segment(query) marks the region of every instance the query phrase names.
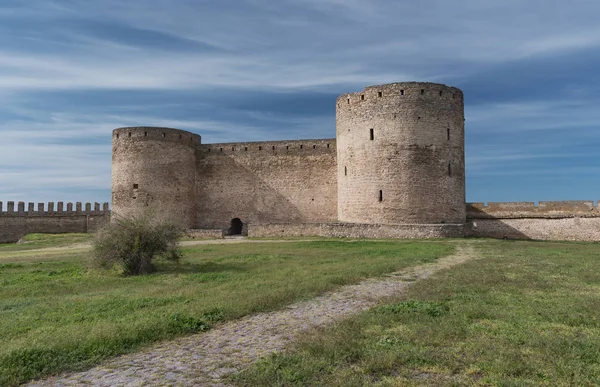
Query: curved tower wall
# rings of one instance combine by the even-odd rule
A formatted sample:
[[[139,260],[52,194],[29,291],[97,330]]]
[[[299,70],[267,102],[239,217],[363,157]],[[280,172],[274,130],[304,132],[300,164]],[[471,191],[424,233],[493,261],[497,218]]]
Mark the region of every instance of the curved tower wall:
[[[114,214],[125,215],[151,208],[157,216],[173,221],[183,227],[194,228],[196,224],[195,195],[196,149],[201,140],[199,135],[176,129],[152,127],[125,127],[113,130],[112,153],[112,210]]]
[[[409,82],[366,87],[362,92],[341,95],[337,100],[336,123],[338,182],[338,219],[343,222],[379,224],[416,224],[465,223],[464,120],[464,107],[463,94],[459,89],[440,84]]]

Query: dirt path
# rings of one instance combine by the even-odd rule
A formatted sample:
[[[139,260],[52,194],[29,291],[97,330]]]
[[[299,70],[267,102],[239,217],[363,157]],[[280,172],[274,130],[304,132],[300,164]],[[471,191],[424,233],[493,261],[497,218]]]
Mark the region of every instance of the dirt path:
[[[230,237],[222,239],[206,239],[182,241],[179,245],[184,246],[205,245],[220,244],[254,243],[285,243],[310,241],[310,239],[286,240],[283,239],[279,240],[264,240],[258,239],[254,240],[243,237]],[[7,256],[11,253],[17,253],[21,255],[33,255],[47,253],[57,253],[83,251],[91,248],[91,242],[81,242],[64,246],[39,248],[37,249],[23,250],[0,252],[1,253],[5,253]]]
[[[32,383],[28,386],[165,386],[226,386],[221,377],[241,370],[260,358],[274,352],[281,351],[309,328],[328,324],[374,306],[382,299],[399,294],[412,283],[429,277],[437,272],[476,258],[475,250],[469,242],[461,242],[455,254],[440,259],[435,262],[418,266],[344,287],[311,300],[294,304],[277,311],[253,315],[218,326],[206,333],[184,337],[147,348],[139,352],[112,359],[102,365],[86,371],[65,375]]]

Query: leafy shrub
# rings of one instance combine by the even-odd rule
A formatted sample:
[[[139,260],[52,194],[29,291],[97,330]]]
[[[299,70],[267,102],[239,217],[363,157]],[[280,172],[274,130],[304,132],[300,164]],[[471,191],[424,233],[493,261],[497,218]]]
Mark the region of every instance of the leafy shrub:
[[[177,262],[181,259],[181,252],[177,244],[178,240],[183,236],[183,230],[170,222],[164,222],[154,219],[150,213],[143,214],[126,217],[115,216],[111,221],[97,232],[92,244],[92,266],[109,269],[115,265],[121,265],[124,275],[135,275],[151,273],[154,269],[153,260],[158,257]]]

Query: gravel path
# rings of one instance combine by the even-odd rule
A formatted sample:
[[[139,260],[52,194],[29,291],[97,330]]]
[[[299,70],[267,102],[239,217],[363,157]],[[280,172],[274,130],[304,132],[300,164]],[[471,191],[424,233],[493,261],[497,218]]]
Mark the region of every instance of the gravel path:
[[[366,280],[358,284],[346,286],[311,300],[297,303],[277,311],[253,315],[217,326],[209,332],[180,338],[149,347],[139,352],[122,356],[108,361],[104,364],[86,371],[63,375],[32,383],[27,386],[221,386],[225,386],[222,377],[245,368],[260,358],[274,352],[281,351],[304,331],[312,327],[328,324],[374,306],[381,299],[401,293],[405,288],[416,281],[427,278],[437,272],[465,262],[476,257],[472,245],[464,243],[458,246],[455,254],[440,259],[435,262],[414,267],[378,278]]]

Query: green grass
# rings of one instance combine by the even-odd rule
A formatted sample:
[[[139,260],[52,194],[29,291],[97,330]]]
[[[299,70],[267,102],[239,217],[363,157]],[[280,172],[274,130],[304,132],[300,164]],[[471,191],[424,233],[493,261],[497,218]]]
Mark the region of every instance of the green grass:
[[[31,379],[63,371],[89,367],[108,357],[135,350],[146,344],[208,329],[214,323],[261,311],[272,310],[297,300],[310,298],[334,287],[436,259],[453,251],[454,241],[429,243],[414,241],[297,241],[286,243],[248,243],[192,246],[184,248],[184,260],[180,265],[164,262],[158,262],[158,272],[146,276],[124,277],[114,272],[88,270],[86,251],[81,249],[23,250],[27,245],[5,245],[0,248],[0,365],[0,385],[16,385]],[[59,239],[37,243],[38,247],[65,246]]]
[[[4,252],[21,251],[53,247],[64,247],[72,245],[76,243],[83,243],[91,241],[92,235],[85,233],[73,233],[69,234],[29,234],[22,238],[21,239],[19,244],[9,243],[0,243],[0,254]]]
[[[473,243],[482,258],[440,273],[429,279],[415,283],[403,296],[332,327],[314,330],[288,351],[262,360],[249,370],[233,378],[238,385],[259,386],[528,386],[600,386],[600,244],[510,241],[506,242],[473,240],[465,243]]]

